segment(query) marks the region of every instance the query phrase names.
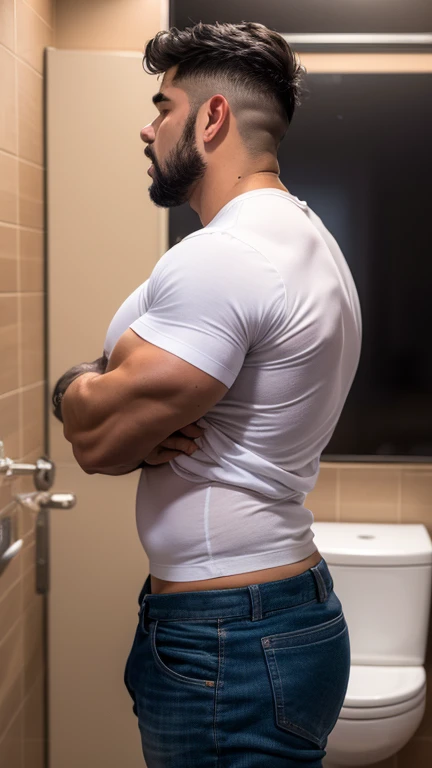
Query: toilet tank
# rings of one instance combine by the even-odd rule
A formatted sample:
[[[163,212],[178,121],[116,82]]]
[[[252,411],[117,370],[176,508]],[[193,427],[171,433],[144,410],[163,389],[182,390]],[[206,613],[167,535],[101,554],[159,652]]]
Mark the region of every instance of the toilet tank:
[[[311,527],[315,535],[314,543],[327,563],[334,582],[334,590],[340,601],[348,626],[351,648],[351,664],[357,665],[420,666],[424,665],[431,603],[432,563],[432,543],[424,524],[395,524],[314,522]]]

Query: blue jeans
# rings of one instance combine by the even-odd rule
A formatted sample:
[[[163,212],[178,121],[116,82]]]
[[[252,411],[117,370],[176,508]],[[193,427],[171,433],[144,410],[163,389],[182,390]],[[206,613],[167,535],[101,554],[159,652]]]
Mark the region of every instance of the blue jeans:
[[[319,563],[302,574],[286,579],[238,588],[152,595],[149,575],[139,597],[138,625],[125,670],[125,684],[133,700],[133,711],[138,718],[144,757],[148,768],[321,768],[328,736],[336,724],[346,693],[350,670],[350,647],[348,630],[341,604],[333,589],[333,582],[326,562],[322,558]]]

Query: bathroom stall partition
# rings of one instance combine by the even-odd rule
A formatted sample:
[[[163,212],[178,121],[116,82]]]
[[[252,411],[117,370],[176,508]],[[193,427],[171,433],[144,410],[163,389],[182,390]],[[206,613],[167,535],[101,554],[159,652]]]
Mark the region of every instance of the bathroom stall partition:
[[[117,477],[85,474],[74,459],[71,444],[64,439],[62,425],[53,417],[49,394],[60,375],[73,365],[100,357],[109,321],[127,296],[148,278],[155,264],[167,247],[167,213],[149,201],[148,159],[144,155],[139,130],[155,118],[151,97],[159,88],[158,80],[142,71],[142,53],[72,51],[51,49],[46,50],[47,237],[47,427],[49,455],[56,465],[55,491],[76,494],[77,504],[70,510],[52,509],[49,514],[50,585],[48,595],[48,689],[50,768],[143,767],[139,734],[130,698],[123,684],[124,665],[136,630],[138,594],[149,571],[148,560],[138,540],[135,524],[135,496],[139,472]]]

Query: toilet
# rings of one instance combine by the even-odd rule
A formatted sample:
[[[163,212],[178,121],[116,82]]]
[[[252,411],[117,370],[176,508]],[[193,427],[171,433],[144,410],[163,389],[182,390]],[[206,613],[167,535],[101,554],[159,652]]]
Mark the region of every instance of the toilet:
[[[426,674],[424,668],[431,602],[432,568],[432,543],[424,524],[387,524],[315,522],[312,526],[315,544],[328,565],[348,626],[351,650],[351,666],[347,692],[337,723],[328,738],[323,768],[371,765],[394,755],[409,741],[419,726],[424,715],[426,700]]]

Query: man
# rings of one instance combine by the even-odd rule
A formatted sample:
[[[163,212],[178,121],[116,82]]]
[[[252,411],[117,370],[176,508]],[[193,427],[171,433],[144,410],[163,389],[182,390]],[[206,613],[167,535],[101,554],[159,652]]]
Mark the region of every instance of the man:
[[[329,571],[313,541],[313,514],[302,504],[318,478],[320,455],[332,436],[358,367],[361,343],[361,310],[352,276],[337,243],[307,203],[292,196],[280,180],[277,152],[298,104],[302,67],[282,36],[257,23],[215,24],[161,32],[145,46],[146,71],[165,75],[153,100],[158,114],[141,132],[151,176],[150,197],[157,206],[169,207],[188,202],[204,225],[161,257],[148,280],[124,302],[109,325],[104,350],[109,361],[106,370],[82,374],[67,388],[62,405],[65,436],[72,444],[75,457],[86,473],[122,474],[142,465],[137,495],[137,528],[150,562],[150,572],[139,597],[139,621],[124,677],[133,700],[148,768],[227,766],[304,766],[319,768],[346,694],[350,665],[348,629]],[[174,435],[196,436],[197,421],[200,436],[168,461],[158,462],[161,450],[174,449]]]

